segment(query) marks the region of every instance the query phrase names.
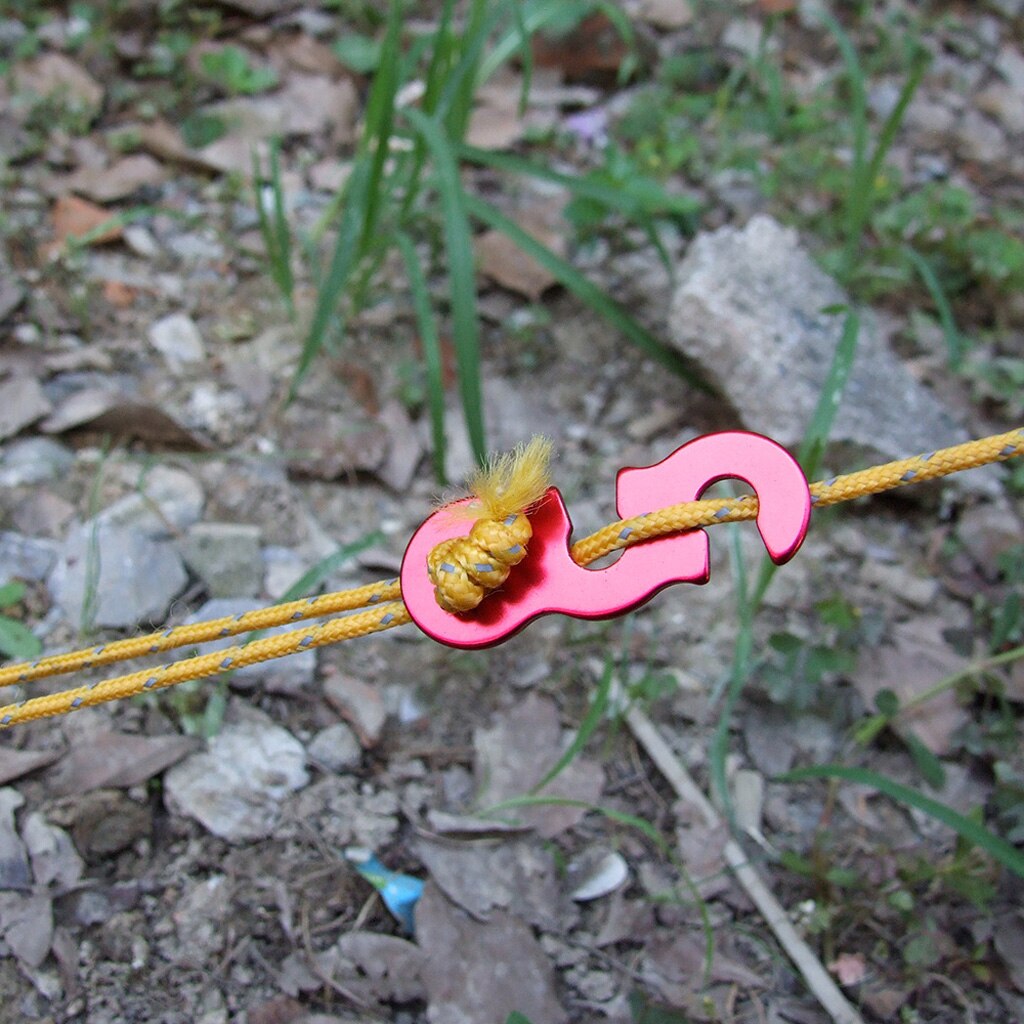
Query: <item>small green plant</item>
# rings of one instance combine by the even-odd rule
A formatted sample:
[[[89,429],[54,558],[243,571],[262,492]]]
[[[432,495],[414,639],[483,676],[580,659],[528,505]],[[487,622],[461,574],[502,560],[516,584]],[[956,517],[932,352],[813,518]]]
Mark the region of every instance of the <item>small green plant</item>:
[[[502,231],[580,299],[617,327],[649,356],[696,383],[703,385],[680,357],[562,258],[532,237],[496,207],[469,193],[461,178],[461,163],[471,162],[515,174],[527,174],[566,185],[574,195],[648,224],[657,212],[678,216],[680,204],[659,189],[654,197],[637,183],[624,190],[612,182],[556,174],[542,163],[475,150],[464,143],[477,87],[510,57],[518,55],[523,66],[523,100],[528,92],[532,68],[528,36],[547,26],[578,20],[595,7],[609,11],[626,32],[621,15],[599,0],[574,0],[569,4],[546,0],[508,0],[495,4],[473,0],[456,24],[454,0],[444,0],[435,31],[419,38],[406,50],[402,44],[402,0],[391,0],[367,106],[364,131],[353,160],[351,174],[310,236],[292,244],[290,228],[277,213],[281,206],[279,178],[272,167],[268,186],[261,186],[261,226],[275,282],[289,304],[294,284],[288,257],[293,250],[304,253],[318,296],[292,389],[292,397],[321,350],[337,346],[349,323],[369,302],[390,252],[397,249],[404,267],[423,353],[436,474],[443,483],[445,458],[444,395],[441,369],[439,312],[450,320],[462,409],[474,455],[481,462],[487,454],[480,375],[481,359],[472,237],[474,222]],[[447,279],[447,309],[440,311],[429,285],[433,268],[442,268]],[[421,80],[424,93],[417,107],[402,105],[404,86]],[[333,250],[322,266],[318,248],[328,230],[337,235]]]
[[[826,686],[855,668],[857,652],[865,638],[862,617],[856,608],[840,596],[817,603],[811,632],[813,636],[823,638],[812,642],[790,632],[777,632],[768,639],[773,654],[758,667],[756,673],[772,700],[795,710],[804,711],[823,699]]]
[[[231,96],[258,94],[274,87],[278,82],[278,75],[272,67],[255,67],[244,50],[234,45],[228,45],[219,50],[202,54],[200,62],[203,71],[211,82],[221,88]]]
[[[41,652],[41,642],[21,621],[6,614],[0,614],[0,653],[9,658],[21,661],[35,659]],[[27,592],[25,584],[19,581],[11,581],[0,588],[0,609],[9,609],[19,604]]]

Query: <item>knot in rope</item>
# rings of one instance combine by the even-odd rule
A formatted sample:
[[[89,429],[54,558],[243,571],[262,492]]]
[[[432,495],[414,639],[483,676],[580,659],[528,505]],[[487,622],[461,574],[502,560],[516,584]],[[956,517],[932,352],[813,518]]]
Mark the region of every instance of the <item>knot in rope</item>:
[[[433,549],[428,558],[428,574],[435,587],[435,596],[440,607],[449,612],[467,612],[477,607],[489,591],[502,586],[513,567],[526,556],[526,545],[533,533],[526,514],[512,512],[502,520],[482,519],[475,522],[468,536],[445,541]]]
[[[428,557],[428,574],[435,587],[435,597],[441,609],[455,613],[467,612],[477,607],[487,594],[505,583],[512,567],[524,559],[533,532],[525,511],[543,496],[548,486],[551,441],[535,436],[530,442],[492,460],[469,480],[469,488],[475,500],[452,507],[453,517],[473,517],[475,521],[468,535],[447,540],[436,546]]]

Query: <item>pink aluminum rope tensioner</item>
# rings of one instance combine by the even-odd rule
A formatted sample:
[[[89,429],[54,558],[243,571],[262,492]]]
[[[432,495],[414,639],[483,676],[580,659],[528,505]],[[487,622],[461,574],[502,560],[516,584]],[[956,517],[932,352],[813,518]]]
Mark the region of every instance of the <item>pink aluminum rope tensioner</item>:
[[[493,646],[514,634],[539,615],[558,613],[585,619],[611,618],[636,608],[666,586],[680,582],[703,584],[709,580],[709,540],[703,529],[648,539],[624,550],[614,565],[592,570],[576,564],[569,553],[572,525],[559,490],[551,487],[529,515],[533,533],[525,560],[515,567],[504,585],[487,596],[475,610],[460,614],[446,612],[435,602],[434,585],[427,573],[427,556],[439,542],[468,534],[473,521],[453,518],[444,507],[428,518],[414,534],[406,550],[401,571],[402,596],[414,622],[430,637],[449,646],[471,649]],[[737,478],[749,484],[759,499],[757,526],[771,559],[778,565],[790,560],[803,542],[809,522],[811,499],[807,481],[797,461],[777,443],[758,434],[736,431],[707,435],[688,442],[654,466],[622,468],[616,478],[616,506],[620,519],[628,519],[678,503],[697,500],[707,487],[723,479]]]

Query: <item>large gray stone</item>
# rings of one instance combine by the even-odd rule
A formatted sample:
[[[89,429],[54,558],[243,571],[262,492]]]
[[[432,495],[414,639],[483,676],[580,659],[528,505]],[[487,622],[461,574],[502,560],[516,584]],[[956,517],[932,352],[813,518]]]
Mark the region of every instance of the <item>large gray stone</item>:
[[[255,526],[237,523],[198,523],[190,527],[181,545],[181,551],[189,568],[206,584],[211,597],[254,597],[261,589],[264,566],[260,550],[260,529]]]
[[[272,833],[280,818],[283,801],[308,783],[303,745],[288,732],[258,712],[248,711],[242,720],[227,727],[210,741],[208,750],[196,754],[172,768],[165,777],[166,800],[171,810],[194,818],[215,835],[233,842],[262,838]]]
[[[754,217],[744,228],[727,227],[696,237],[679,270],[670,319],[672,341],[678,349],[696,361],[733,408],[738,424],[765,434],[791,449],[799,445],[810,423],[842,333],[844,316],[823,310],[851,302],[841,287],[813,262],[794,231],[763,215]],[[930,390],[917,381],[890,351],[870,314],[863,314],[855,361],[830,435],[833,443],[853,448],[848,459],[881,461],[904,457],[965,441],[967,437]]]
[[[52,541],[28,537],[10,531],[1,531],[0,536],[0,584],[9,579],[19,579],[25,581],[43,581],[53,567],[57,557],[57,544]]]
[[[12,487],[41,483],[58,478],[70,469],[74,462],[74,452],[55,441],[44,437],[28,437],[10,442],[0,458],[0,487]]]
[[[90,627],[120,628],[142,623],[162,621],[171,602],[185,587],[188,576],[173,541],[154,539],[144,531],[98,518],[71,528],[62,546],[58,562],[48,581],[51,594],[71,623],[78,629]]]

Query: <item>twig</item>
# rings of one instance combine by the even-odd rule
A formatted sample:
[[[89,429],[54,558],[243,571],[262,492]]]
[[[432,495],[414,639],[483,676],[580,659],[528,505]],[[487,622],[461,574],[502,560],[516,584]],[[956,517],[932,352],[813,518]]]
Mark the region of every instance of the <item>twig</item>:
[[[862,1018],[841,992],[818,958],[792,925],[784,909],[765,884],[739,844],[731,838],[724,847],[725,859],[783,948],[801,973],[808,987],[836,1024],[863,1024]],[[698,809],[709,828],[719,827],[722,821],[715,809],[644,713],[633,706],[626,713],[626,720],[636,740],[641,744],[680,798]]]

